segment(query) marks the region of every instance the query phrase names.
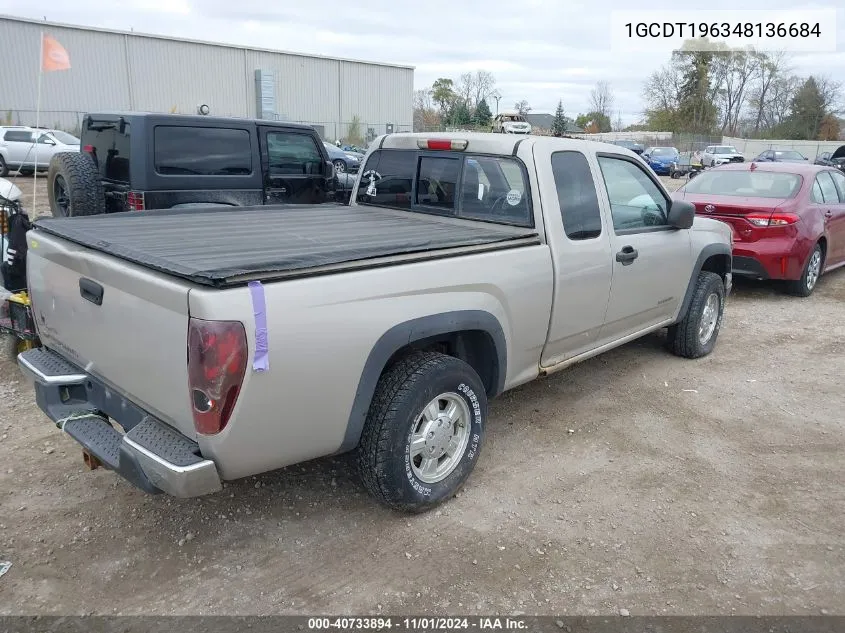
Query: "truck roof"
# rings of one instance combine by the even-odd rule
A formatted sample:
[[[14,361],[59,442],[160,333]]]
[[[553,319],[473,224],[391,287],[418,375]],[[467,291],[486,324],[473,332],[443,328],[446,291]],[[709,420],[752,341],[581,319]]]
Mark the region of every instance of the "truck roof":
[[[229,117],[193,114],[162,113],[138,111],[95,111],[86,113],[84,117],[89,117],[94,120],[110,120],[123,118],[130,121],[134,119],[152,119],[158,121],[168,121],[174,124],[188,126],[193,124],[214,125],[224,126],[233,122],[242,123],[252,123],[260,125],[313,130],[312,126],[293,122],[237,117]]]
[[[160,272],[206,286],[223,287],[242,285],[253,280],[268,281],[464,254],[539,243],[535,230],[382,208],[324,204],[250,207],[218,207],[173,209],[63,218],[43,218],[36,221],[34,229]]]

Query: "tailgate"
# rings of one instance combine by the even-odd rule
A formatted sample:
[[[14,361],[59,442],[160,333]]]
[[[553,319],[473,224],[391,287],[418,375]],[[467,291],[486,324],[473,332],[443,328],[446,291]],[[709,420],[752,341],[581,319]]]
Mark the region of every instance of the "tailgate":
[[[27,260],[28,284],[39,335],[43,344],[59,353],[162,420],[171,424],[188,437],[195,437],[188,393],[187,359],[188,285],[160,274],[47,234],[43,231],[30,231]]]

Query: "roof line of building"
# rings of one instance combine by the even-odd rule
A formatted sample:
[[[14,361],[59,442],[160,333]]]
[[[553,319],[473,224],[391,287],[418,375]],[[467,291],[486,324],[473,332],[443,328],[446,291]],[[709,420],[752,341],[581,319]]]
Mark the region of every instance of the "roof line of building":
[[[245,46],[236,44],[170,36],[134,31],[129,31],[84,25],[47,21],[5,14],[0,14],[0,20],[8,20],[52,27],[56,27],[140,37],[169,41],[190,43],[268,53],[281,54],[309,58],[316,58],[328,60],[414,70],[415,66],[330,56],[274,49]]]

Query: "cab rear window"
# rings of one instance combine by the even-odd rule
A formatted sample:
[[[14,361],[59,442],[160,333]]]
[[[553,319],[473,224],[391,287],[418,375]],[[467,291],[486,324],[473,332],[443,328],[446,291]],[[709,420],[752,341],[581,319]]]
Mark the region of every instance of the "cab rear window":
[[[156,126],[154,134],[154,159],[156,172],[165,175],[197,175],[210,176],[233,175],[248,175],[252,173],[252,154],[249,131],[241,129],[180,126]]]
[[[469,155],[462,153],[437,153],[385,149],[371,153],[363,170],[357,196],[358,204],[385,206],[422,213],[427,213],[527,227],[534,226],[526,171],[522,163],[511,157],[487,155]]]

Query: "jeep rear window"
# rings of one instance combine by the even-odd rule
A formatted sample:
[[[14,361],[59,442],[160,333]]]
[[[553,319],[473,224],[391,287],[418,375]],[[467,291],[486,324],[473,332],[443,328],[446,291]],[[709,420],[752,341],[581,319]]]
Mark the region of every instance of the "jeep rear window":
[[[519,226],[534,227],[527,176],[523,165],[511,156],[469,155],[461,153],[436,153],[386,149],[372,152],[363,170],[357,196],[358,204],[384,206],[400,209]]]
[[[249,131],[240,129],[180,126],[156,126],[154,134],[154,162],[156,172],[163,175],[198,175],[207,176],[248,175],[252,173],[252,153]]]

